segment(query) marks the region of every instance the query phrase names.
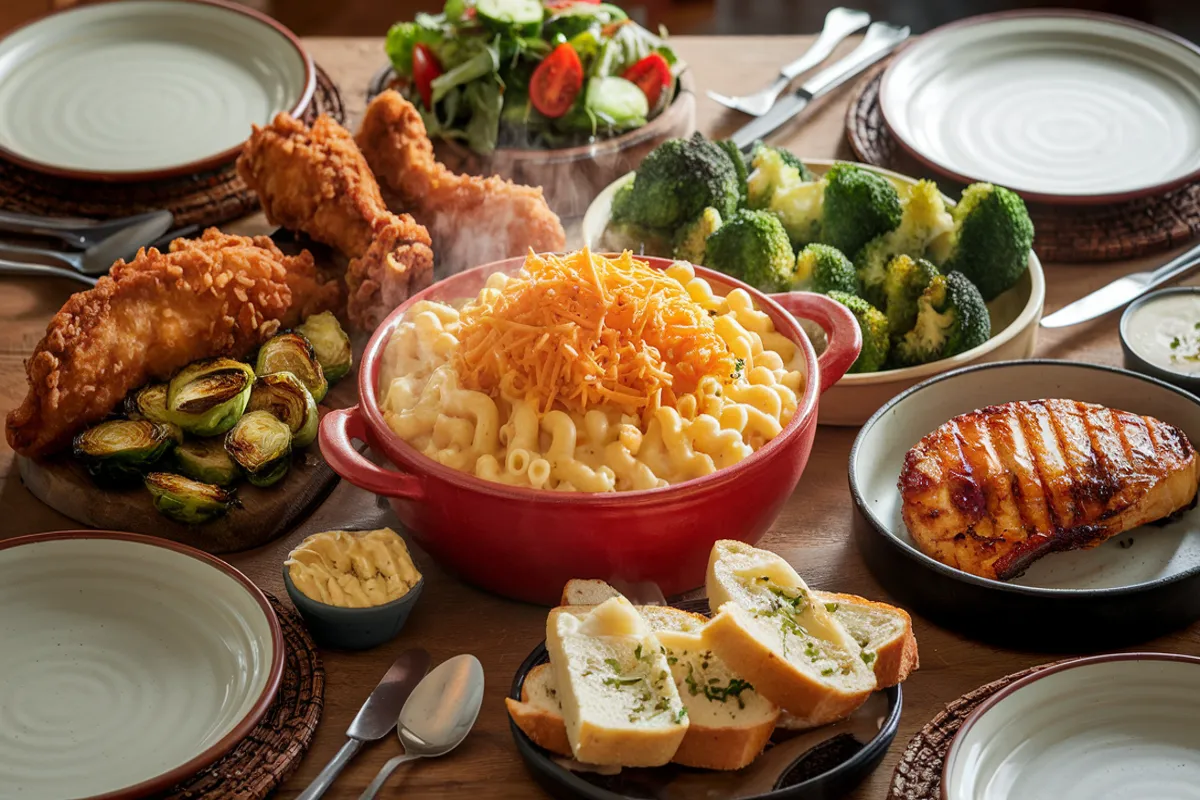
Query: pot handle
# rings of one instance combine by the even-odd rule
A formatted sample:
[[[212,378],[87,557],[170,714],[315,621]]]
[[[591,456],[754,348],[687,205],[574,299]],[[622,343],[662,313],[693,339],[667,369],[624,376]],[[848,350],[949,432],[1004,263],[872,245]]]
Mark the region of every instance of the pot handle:
[[[423,497],[419,479],[412,474],[385,469],[367,459],[353,445],[354,439],[370,444],[366,434],[366,424],[362,417],[360,407],[356,405],[349,408],[330,410],[321,420],[319,432],[319,442],[321,453],[332,470],[354,485],[382,496],[420,501]]]
[[[827,347],[817,360],[820,377],[820,392],[823,393],[841,378],[853,364],[859,355],[862,345],[861,330],[853,314],[842,304],[824,295],[811,292],[786,292],[769,296],[794,316],[811,320],[823,329],[828,339]]]

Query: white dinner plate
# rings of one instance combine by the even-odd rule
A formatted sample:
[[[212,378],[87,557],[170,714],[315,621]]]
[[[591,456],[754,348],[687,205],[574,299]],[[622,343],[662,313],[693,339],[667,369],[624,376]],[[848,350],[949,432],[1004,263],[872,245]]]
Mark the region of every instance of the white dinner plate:
[[[81,7],[42,18],[0,40],[0,154],[27,167],[74,178],[109,180],[146,180],[209,169],[234,160],[253,123],[264,124],[281,111],[300,113],[309,104],[316,81],[311,60],[292,33],[271,19],[247,9],[216,2],[175,2],[171,0],[125,0]]]
[[[1081,659],[1039,671],[1001,690],[966,719],[947,754],[941,796],[948,800],[1196,800],[1200,797],[1200,663],[1200,659],[1169,654],[1124,654]]]
[[[85,531],[35,535],[0,542],[0,788],[0,795],[31,800],[136,797],[173,786],[223,756],[259,722],[277,692],[283,669],[283,643],[278,621],[265,596],[237,571],[212,556],[169,542],[135,535]]]
[[[1055,202],[1114,202],[1160,192],[1200,176],[1200,49],[1168,32],[1118,17],[1056,10],[999,13],[970,19],[936,29],[903,51],[887,69],[879,94],[884,120],[903,147],[931,168],[964,182],[989,181],[1012,188],[1032,200]]]

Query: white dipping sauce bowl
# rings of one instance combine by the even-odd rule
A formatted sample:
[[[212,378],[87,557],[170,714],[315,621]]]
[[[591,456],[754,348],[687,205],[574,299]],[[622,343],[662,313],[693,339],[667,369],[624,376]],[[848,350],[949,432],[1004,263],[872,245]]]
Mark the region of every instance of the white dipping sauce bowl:
[[[1134,653],[1106,655],[1069,661],[1041,670],[1002,689],[967,718],[953,741],[945,761],[941,790],[941,800],[1195,800],[1200,794],[1200,658],[1164,653]]]

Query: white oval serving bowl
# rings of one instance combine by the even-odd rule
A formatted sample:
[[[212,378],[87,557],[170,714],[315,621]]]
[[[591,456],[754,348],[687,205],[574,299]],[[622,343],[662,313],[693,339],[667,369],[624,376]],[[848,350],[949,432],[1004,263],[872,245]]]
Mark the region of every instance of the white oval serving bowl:
[[[1045,298],[1045,280],[1043,268],[1036,254],[1030,253],[1028,270],[1015,286],[988,303],[993,335],[984,344],[953,357],[913,367],[858,374],[846,374],[823,395],[818,421],[821,425],[860,426],[885,403],[899,393],[935,375],[974,364],[1028,358],[1034,354]],[[623,184],[633,179],[634,173],[629,173],[611,184],[593,201],[582,221],[583,244],[595,250],[613,249],[606,239],[613,197]],[[916,179],[870,165],[858,164],[863,168],[881,174],[897,184],[914,184]],[[816,174],[823,174],[837,161],[825,159],[805,159],[804,163]],[[823,342],[813,341],[819,353],[823,350]],[[953,207],[954,201],[947,197],[947,204]]]
[[[41,18],[0,39],[0,156],[32,169],[73,179],[112,181],[153,180],[215,168],[235,160],[254,123],[266,124],[281,110],[297,116],[308,106],[315,88],[314,65],[296,37],[278,22],[247,8],[215,0],[172,2],[165,0],[125,0],[69,9]]]
[[[1009,187],[1031,200],[1055,203],[1113,203],[1161,193],[1200,177],[1200,48],[1165,31],[1122,17],[1087,12],[1047,9],[990,13],[952,23],[924,35],[890,62],[879,90],[880,107],[888,126],[904,149],[935,171],[962,182],[989,181]]]
[[[278,690],[283,670],[283,640],[279,623],[265,596],[244,576],[217,558],[172,542],[137,535],[96,531],[75,531],[20,537],[0,542],[0,778],[5,795],[34,798],[132,798],[161,791],[198,772],[228,752],[258,724]]]
[[[971,714],[960,728],[946,756],[941,787],[941,800],[1177,800],[1200,797],[1200,663],[1200,658],[1171,654],[1135,653],[1098,656],[1065,662],[1032,674],[1000,690]]]

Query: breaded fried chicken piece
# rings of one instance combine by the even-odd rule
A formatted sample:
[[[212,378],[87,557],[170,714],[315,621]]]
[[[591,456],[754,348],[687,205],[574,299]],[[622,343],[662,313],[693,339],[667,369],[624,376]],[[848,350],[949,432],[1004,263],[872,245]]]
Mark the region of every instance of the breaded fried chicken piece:
[[[142,249],[131,262],[118,261],[93,289],[74,294],[50,322],[46,334],[26,363],[29,391],[22,404],[7,415],[6,436],[14,450],[29,457],[46,456],[69,444],[73,434],[110,413],[130,391],[152,380],[166,380],[176,371],[196,359],[218,356],[243,357],[281,328],[298,323],[303,315],[333,308],[340,296],[339,286],[320,283],[310,253],[287,257],[267,237],[230,236],[210,228],[200,239],[174,241],[168,253]]]
[[[496,177],[483,178],[453,173],[435,159],[432,145],[418,110],[393,89],[374,97],[367,109],[357,141],[377,179],[387,191],[395,194],[404,210],[412,213],[430,229],[439,262],[457,271],[503,258],[521,255],[531,249],[537,252],[560,251],[565,248],[565,233],[559,217],[549,208],[541,189],[519,185]]]
[[[433,276],[429,233],[410,216],[393,214],[382,200],[380,188],[349,132],[328,116],[322,114],[311,128],[281,112],[268,127],[255,127],[238,160],[238,173],[258,195],[269,222],[306,234],[338,250],[351,260],[345,277],[352,297],[347,314],[356,326],[368,330],[414,291],[427,287]],[[376,244],[381,237],[389,241],[391,250],[382,253]],[[373,287],[366,293],[363,286]]]
[[[404,221],[412,219],[403,214],[396,222],[381,229],[366,253],[351,263],[346,279],[349,296],[347,310],[349,317],[360,327],[366,330],[375,330],[388,314],[411,296],[432,283],[433,260],[427,237],[424,242],[415,241],[413,229]]]

